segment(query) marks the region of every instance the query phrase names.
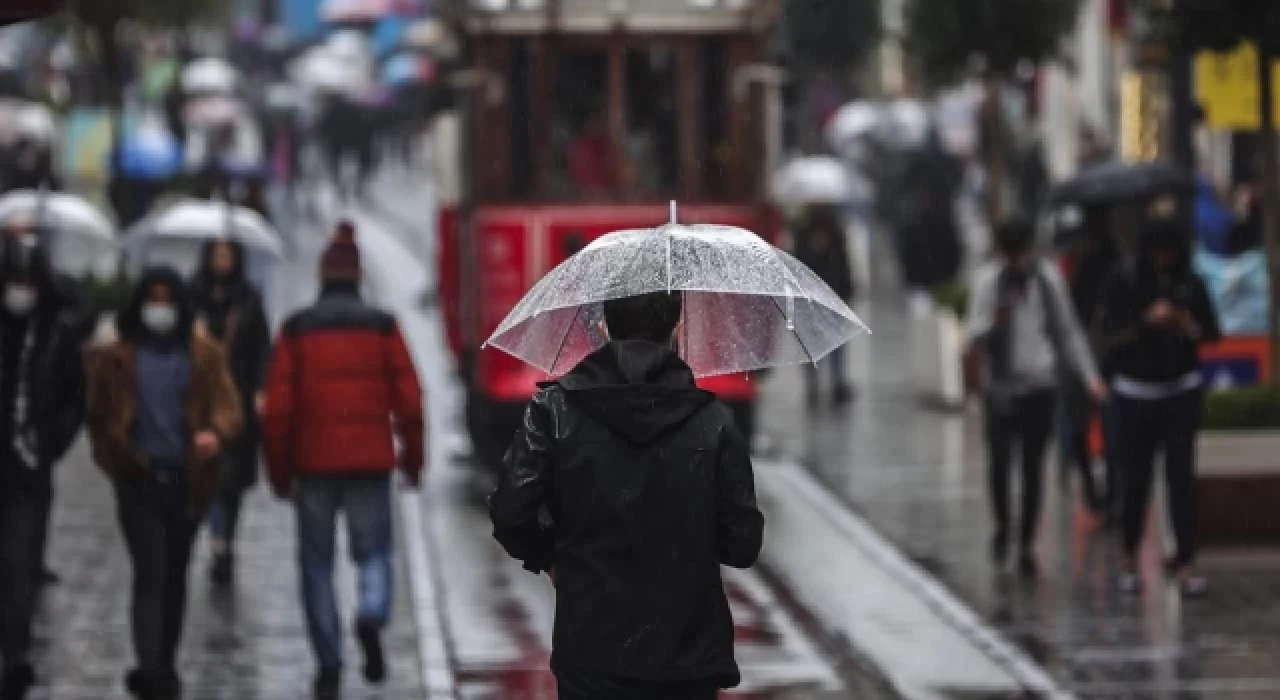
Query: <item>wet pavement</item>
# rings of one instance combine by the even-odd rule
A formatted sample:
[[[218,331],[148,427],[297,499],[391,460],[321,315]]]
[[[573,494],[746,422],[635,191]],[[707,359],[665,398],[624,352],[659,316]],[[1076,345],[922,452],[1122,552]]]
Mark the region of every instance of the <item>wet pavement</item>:
[[[928,367],[937,367],[937,334],[925,323],[911,320],[904,305],[882,301],[866,308],[864,318],[876,334],[854,342],[849,363],[861,390],[860,401],[845,409],[806,407],[798,371],[778,371],[767,381],[762,423],[788,453],[801,458],[822,483],[921,566],[938,577],[980,616],[1042,664],[1061,685],[1083,698],[1280,698],[1280,569],[1279,552],[1207,551],[1201,562],[1213,588],[1207,600],[1185,601],[1160,582],[1160,528],[1156,525],[1143,552],[1147,591],[1133,599],[1116,592],[1117,558],[1114,537],[1076,507],[1059,478],[1046,479],[1048,494],[1039,543],[1042,573],[1033,584],[995,574],[988,558],[990,534],[978,415],[959,415],[923,410]]]
[[[292,509],[259,489],[247,501],[238,553],[239,579],[232,592],[217,592],[207,583],[208,549],[203,537],[191,568],[190,601],[180,669],[190,700],[296,700],[309,697],[314,665],[306,638],[295,563]],[[37,629],[37,668],[43,680],[31,700],[121,700],[127,697],[121,684],[125,671],[134,665],[127,620],[131,572],[116,522],[114,498],[109,483],[89,462],[83,447],[60,467],[49,557],[63,582],[47,589]],[[396,618],[386,635],[390,676],[382,688],[366,688],[358,674],[359,656],[352,638],[347,643],[346,697],[358,700],[404,700],[424,697],[403,555],[396,566]],[[344,610],[354,610],[354,575],[342,548],[336,578]]]

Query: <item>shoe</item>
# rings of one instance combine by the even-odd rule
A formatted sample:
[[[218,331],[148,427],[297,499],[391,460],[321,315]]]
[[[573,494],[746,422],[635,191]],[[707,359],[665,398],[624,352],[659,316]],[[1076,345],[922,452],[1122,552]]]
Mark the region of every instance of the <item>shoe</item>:
[[[1179,585],[1181,593],[1184,597],[1193,599],[1206,597],[1210,589],[1207,580],[1202,576],[1195,574],[1185,574],[1180,578]]]
[[[1002,533],[998,533],[993,537],[991,552],[992,562],[998,567],[1002,568],[1006,565],[1008,556],[1008,539],[1006,534]]]
[[[1118,580],[1118,589],[1123,593],[1127,595],[1139,595],[1142,591],[1142,583],[1141,579],[1136,571],[1126,571],[1121,574]]]
[[[149,690],[149,683],[146,674],[140,669],[132,669],[126,673],[124,683],[125,687],[129,694],[137,698],[141,698],[145,697]]]
[[[341,694],[341,669],[322,669],[317,676],[313,688],[313,700],[340,700]]]
[[[386,680],[386,666],[381,636],[381,624],[369,621],[357,622],[357,637],[366,661],[363,670],[366,681],[372,684],[380,684]]]
[[[36,679],[33,667],[29,664],[24,663],[6,667],[0,677],[0,700],[23,700],[34,685]]]
[[[214,555],[210,569],[210,580],[212,585],[218,588],[227,588],[233,585],[234,581],[234,560],[233,555],[226,553]]]

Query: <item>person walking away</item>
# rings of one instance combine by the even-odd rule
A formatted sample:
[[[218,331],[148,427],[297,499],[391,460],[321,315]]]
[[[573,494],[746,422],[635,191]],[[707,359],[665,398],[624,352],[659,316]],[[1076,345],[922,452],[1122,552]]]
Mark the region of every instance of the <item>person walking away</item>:
[[[37,607],[53,493],[53,468],[69,451],[79,432],[84,416],[85,385],[81,349],[94,321],[93,309],[75,289],[53,274],[35,236],[12,232],[1,238],[3,303],[0,307],[0,658],[4,659],[0,679],[0,700],[22,700],[36,680],[30,657],[32,620]]]
[[[793,252],[796,258],[810,268],[845,302],[851,302],[855,294],[855,287],[844,229],[839,212],[832,206],[817,206],[810,209],[807,219],[795,237]],[[833,399],[837,405],[847,404],[854,396],[846,374],[844,348],[840,347],[831,353],[828,366],[832,374]],[[810,405],[816,405],[819,400],[819,368],[814,365],[806,366],[807,395]]]
[[[682,313],[681,295],[662,292],[607,302],[602,306],[610,342],[557,381],[545,383],[531,401],[505,460],[489,509],[496,540],[531,573],[548,573],[557,590],[552,666],[562,700],[710,700],[741,681],[734,657],[733,626],[719,567],[749,568],[761,550],[764,519],[756,504],[753,471],[747,444],[737,431],[730,410],[695,385],[693,372],[671,348]]]
[[[1021,450],[1022,503],[1018,545],[1018,567],[1021,574],[1030,577],[1039,571],[1034,552],[1042,495],[1043,458],[1052,431],[1055,395],[1061,365],[1069,365],[1084,381],[1094,399],[1102,402],[1107,394],[1087,340],[1074,313],[1065,283],[1055,265],[1041,258],[1033,251],[1034,229],[1031,223],[1017,219],[1001,225],[996,232],[997,258],[977,270],[971,297],[967,355],[984,367],[982,383],[989,468],[989,484],[995,528],[991,553],[996,566],[1004,566],[1008,556],[1010,519],[1010,474],[1015,446]]]
[[[1096,408],[1084,383],[1074,375],[1067,374],[1062,377],[1059,399],[1061,421],[1059,434],[1064,480],[1073,469],[1079,473],[1083,504],[1097,516],[1110,517],[1112,509],[1108,507],[1118,490],[1112,465],[1108,463],[1105,482],[1095,478],[1089,435],[1090,421]],[[1093,329],[1103,291],[1120,266],[1118,251],[1105,226],[1106,209],[1096,208],[1086,212],[1084,219],[1084,239],[1076,253],[1070,284],[1070,291],[1076,316],[1086,328]],[[1104,380],[1111,375],[1106,354],[1092,343]]]
[[[201,265],[193,285],[193,297],[199,326],[221,345],[227,358],[241,402],[243,428],[238,439],[224,448],[222,482],[209,514],[212,560],[209,577],[215,586],[224,587],[231,585],[234,579],[234,544],[243,498],[256,481],[260,434],[257,409],[271,350],[270,332],[261,297],[245,277],[245,250],[239,242],[215,240],[204,247]]]
[[[1195,527],[1195,458],[1204,387],[1199,370],[1199,347],[1222,338],[1218,320],[1205,284],[1191,268],[1191,236],[1173,221],[1152,221],[1140,236],[1137,263],[1133,270],[1116,276],[1104,294],[1101,325],[1116,368],[1113,384],[1120,430],[1123,434],[1123,466],[1126,476],[1122,525],[1125,563],[1119,587],[1133,594],[1141,589],[1137,562],[1150,506],[1156,453],[1163,454],[1169,513],[1175,539],[1175,550],[1167,565],[1185,595],[1198,596],[1207,592],[1207,582],[1194,570],[1197,547]]]
[[[112,481],[116,493],[119,521],[133,569],[131,632],[138,666],[126,675],[126,687],[138,700],[172,700],[182,694],[176,663],[185,616],[188,565],[199,524],[219,485],[219,457],[225,447],[236,443],[242,423],[241,403],[223,351],[215,341],[194,328],[195,311],[179,273],[166,268],[152,268],[143,275],[117,321],[118,339],[94,347],[89,354],[87,418],[93,458]]]
[[[296,509],[301,587],[308,631],[319,668],[314,690],[316,700],[338,699],[343,668],[342,631],[333,582],[335,522],[339,510],[345,511],[352,553],[360,575],[356,632],[365,657],[364,676],[371,683],[381,683],[387,677],[380,634],[390,620],[392,596],[392,530],[391,473],[399,467],[411,489],[418,486],[424,462],[424,416],[422,391],[409,353],[394,317],[365,303],[359,296],[360,262],[353,224],[341,223],[321,262],[322,291],[318,303],[286,320],[275,348],[268,375],[263,418],[264,444],[273,491],[281,498],[292,497]]]

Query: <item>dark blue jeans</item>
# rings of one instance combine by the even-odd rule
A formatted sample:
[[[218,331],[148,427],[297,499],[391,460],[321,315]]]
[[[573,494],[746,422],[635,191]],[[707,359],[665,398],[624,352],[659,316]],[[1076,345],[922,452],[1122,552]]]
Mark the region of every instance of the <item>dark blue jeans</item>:
[[[333,580],[337,514],[345,512],[352,558],[357,566],[359,579],[357,621],[383,626],[389,621],[392,599],[392,554],[393,538],[391,480],[389,476],[367,477],[317,477],[298,480],[295,496],[300,577],[308,632],[319,666],[325,669],[339,669],[342,665],[343,633]]]

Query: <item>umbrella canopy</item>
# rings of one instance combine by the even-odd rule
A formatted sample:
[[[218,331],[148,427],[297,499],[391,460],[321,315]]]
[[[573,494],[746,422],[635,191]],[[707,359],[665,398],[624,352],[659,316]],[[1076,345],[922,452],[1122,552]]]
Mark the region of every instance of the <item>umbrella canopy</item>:
[[[447,59],[455,56],[457,51],[457,44],[445,23],[438,19],[433,18],[416,22],[407,28],[402,39],[403,45],[410,48],[432,51],[436,55]]]
[[[235,90],[239,78],[236,70],[224,60],[213,58],[196,60],[183,69],[180,80],[183,90],[188,93],[231,92]]]
[[[369,63],[364,60],[351,60],[328,51],[323,47],[312,50],[300,57],[291,67],[291,76],[299,85],[309,89],[325,92],[346,93],[367,89],[373,82]]]
[[[34,223],[40,229],[54,269],[77,276],[106,266],[115,269],[119,246],[111,220],[92,204],[77,196],[43,191],[19,190],[0,197],[0,228],[19,221]]]
[[[922,147],[928,138],[932,123],[928,107],[919,100],[905,98],[896,100],[889,104],[884,112],[885,118],[881,128],[881,140],[893,147],[904,150],[909,150]]]
[[[816,361],[868,329],[847,305],[805,265],[746,230],[727,226],[672,224],[655,229],[621,231],[602,237],[553,270],[532,289],[499,326],[487,343],[555,376],[564,373],[607,341],[600,327],[605,301],[655,292],[679,291],[684,298],[684,321],[677,339],[681,355],[698,376],[711,376]]]
[[[126,247],[131,253],[155,239],[176,239],[193,240],[201,243],[211,240],[232,240],[240,242],[248,249],[278,259],[282,257],[283,250],[279,237],[269,223],[253,210],[220,202],[189,199],[177,202],[135,226],[126,237]]]
[[[321,16],[327,22],[334,24],[359,23],[373,23],[387,16],[399,14],[408,14],[417,10],[417,3],[406,0],[326,0],[321,9]]]
[[[795,159],[782,169],[774,178],[773,187],[774,198],[780,203],[787,205],[826,204],[840,204],[850,201],[855,195],[855,188],[847,168],[837,159],[825,156],[812,156]]]
[[[1164,194],[1182,194],[1190,192],[1195,183],[1187,172],[1171,164],[1156,162],[1135,163],[1120,161],[1113,161],[1087,168],[1072,179],[1054,188],[1050,195],[1051,202],[1055,205],[1075,204],[1084,205],[1095,205],[1137,200]]]
[[[156,180],[171,177],[179,172],[183,163],[183,150],[181,144],[161,123],[153,122],[139,128],[125,137],[116,156],[117,166],[122,174],[132,178]]]
[[[873,135],[882,122],[884,116],[881,107],[873,102],[860,100],[845,105],[836,112],[826,126],[825,134],[828,142],[838,153],[847,157],[861,154],[861,144],[862,140]]]
[[[7,143],[22,138],[48,143],[55,141],[58,135],[58,121],[52,110],[43,104],[23,100],[3,99],[0,103],[0,143]]]
[[[0,225],[6,225],[16,220],[30,221],[57,234],[69,234],[101,240],[114,246],[116,239],[113,224],[103,213],[83,198],[67,194],[29,190],[17,190],[0,197]]]

